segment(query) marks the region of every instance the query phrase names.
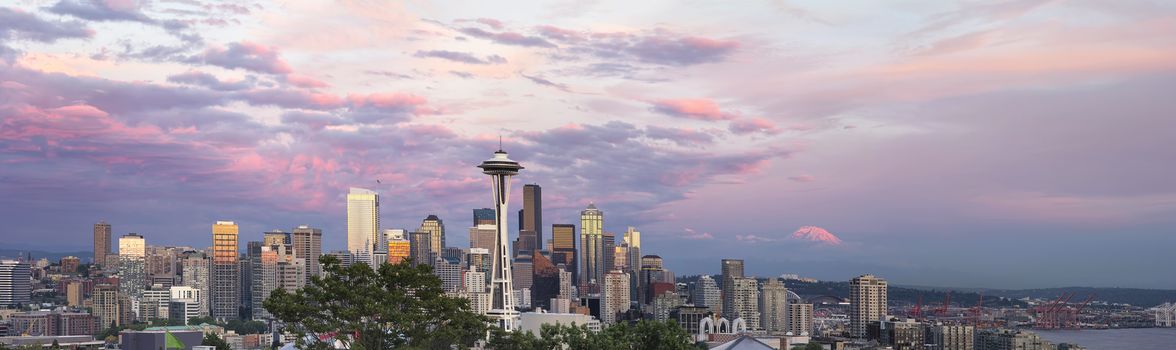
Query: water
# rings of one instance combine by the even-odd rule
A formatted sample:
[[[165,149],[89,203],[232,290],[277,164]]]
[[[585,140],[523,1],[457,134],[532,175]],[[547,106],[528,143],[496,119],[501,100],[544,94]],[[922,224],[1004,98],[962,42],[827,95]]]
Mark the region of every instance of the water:
[[[1056,344],[1063,342],[1077,344],[1092,350],[1137,349],[1176,349],[1176,328],[1140,328],[1135,329],[1083,330],[1033,330],[1043,338]]]

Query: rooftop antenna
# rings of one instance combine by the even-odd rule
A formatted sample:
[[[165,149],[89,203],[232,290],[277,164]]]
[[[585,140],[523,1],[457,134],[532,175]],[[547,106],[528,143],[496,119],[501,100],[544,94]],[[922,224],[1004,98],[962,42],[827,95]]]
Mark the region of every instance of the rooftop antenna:
[[[500,133],[499,138],[499,152],[502,152],[502,136]]]

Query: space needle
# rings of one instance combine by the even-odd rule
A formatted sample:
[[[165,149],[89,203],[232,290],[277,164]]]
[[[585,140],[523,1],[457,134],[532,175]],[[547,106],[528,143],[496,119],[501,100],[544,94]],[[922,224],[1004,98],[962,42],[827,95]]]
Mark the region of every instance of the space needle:
[[[511,177],[517,174],[523,168],[519,163],[508,158],[507,152],[501,150],[501,144],[499,150],[494,153],[493,157],[483,162],[478,167],[482,169],[483,173],[491,176],[493,192],[495,202],[496,224],[496,236],[493,251],[491,296],[492,300],[491,309],[487,314],[500,328],[509,332],[515,330],[519,314],[514,305],[511,265],[507,251],[507,222],[507,206],[509,197]]]

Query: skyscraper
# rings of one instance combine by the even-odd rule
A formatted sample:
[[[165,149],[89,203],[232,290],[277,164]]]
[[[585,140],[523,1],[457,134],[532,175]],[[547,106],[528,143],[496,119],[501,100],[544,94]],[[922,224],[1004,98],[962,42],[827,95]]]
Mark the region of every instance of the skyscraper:
[[[98,318],[99,328],[104,329],[111,327],[124,325],[126,320],[122,317],[122,313],[120,299],[123,298],[118,291],[117,287],[107,284],[100,284],[93,287],[92,295],[92,312],[94,316]]]
[[[601,271],[607,271],[612,269],[615,264],[614,257],[615,257],[616,245],[615,234],[606,232],[601,235],[601,253],[603,264]]]
[[[130,233],[119,238],[119,289],[121,294],[130,298],[138,298],[140,294],[147,286],[145,243],[144,237],[135,233]]]
[[[758,285],[756,278],[743,277],[743,278],[733,278],[733,292],[731,298],[731,302],[732,310],[728,313],[731,315],[730,319],[744,318],[746,324],[749,329],[760,329],[760,321]]]
[[[788,305],[787,332],[797,336],[807,336],[812,335],[813,315],[813,304],[801,303],[796,303],[790,302]]]
[[[591,202],[586,209],[581,212],[581,234],[580,238],[581,246],[580,272],[581,285],[589,292],[598,291],[596,285],[602,282],[604,269],[603,240],[603,213]]]
[[[691,298],[693,303],[697,306],[708,307],[713,312],[718,315],[722,315],[722,304],[721,291],[718,285],[712,277],[708,275],[703,275],[695,282]]]
[[[323,254],[322,249],[322,233],[321,229],[311,227],[307,225],[301,225],[293,229],[292,236],[292,241],[295,259],[296,258],[305,260],[307,283],[310,277],[321,275],[321,267],[319,264],[319,257]]]
[[[19,305],[24,306],[30,302],[31,285],[30,264],[14,260],[0,260],[0,307],[5,307]]]
[[[428,232],[423,232],[417,231],[408,233],[408,238],[410,246],[410,257],[413,261],[413,265],[418,265],[423,264],[428,265],[433,262],[433,254],[431,234]]]
[[[580,286],[579,277],[580,272],[578,268],[578,252],[576,248],[576,237],[575,226],[570,224],[553,224],[551,234],[552,260],[555,265],[564,264],[566,269],[572,274],[572,285]]]
[[[201,316],[210,316],[210,304],[209,297],[211,292],[210,275],[211,261],[208,256],[203,253],[191,252],[181,259],[182,273],[182,285],[198,290],[201,297],[198,313]]]
[[[358,260],[361,256],[370,258],[374,245],[379,242],[379,202],[377,193],[367,189],[351,187],[347,199],[347,249]]]
[[[628,311],[630,307],[630,276],[627,272],[623,272],[618,270],[612,270],[604,275],[602,293],[602,301],[600,307],[600,319],[603,324],[612,324],[617,322],[619,313]]]
[[[496,239],[492,254],[493,260],[492,264],[491,309],[487,314],[502,329],[509,332],[515,330],[519,315],[514,306],[510,259],[507,246],[508,239],[507,210],[511,177],[517,174],[523,167],[516,162],[508,158],[508,154],[500,149],[492,157],[477,166],[482,169],[484,174],[491,176],[495,206],[496,222]]]
[[[100,265],[106,264],[107,256],[112,253],[112,229],[110,224],[103,221],[101,221],[93,225],[93,263]]]
[[[238,225],[232,221],[218,221],[212,226],[213,246],[212,267],[210,279],[211,283],[210,313],[212,317],[221,320],[230,320],[238,317],[238,306],[241,297],[240,272],[238,249]]]
[[[435,215],[428,215],[422,222],[418,232],[426,232],[430,234],[431,243],[430,246],[430,250],[433,256],[440,256],[442,250],[446,247],[445,230],[444,224],[441,219]]]
[[[516,249],[521,252],[529,252],[533,250],[541,250],[543,246],[542,219],[541,188],[538,184],[525,184],[523,190],[523,209],[520,209],[519,214],[520,229],[519,234],[519,242],[523,244]]]
[[[869,322],[878,320],[887,314],[888,290],[886,280],[868,274],[850,279],[850,333],[853,338],[865,338],[867,334],[866,330]]]
[[[495,216],[494,209],[486,208],[480,209],[473,209],[473,225],[469,230],[470,244],[470,248],[479,248],[488,250],[492,250],[496,239],[496,235]]]
[[[734,310],[732,304],[734,294],[734,279],[744,277],[744,262],[740,259],[723,259],[721,262],[722,284],[722,296],[723,300],[722,305],[723,317],[734,320],[733,314]]]
[[[762,286],[759,303],[762,328],[770,334],[782,334],[787,332],[788,302],[788,296],[787,289],[783,283],[778,279],[774,278],[769,278]]]
[[[627,247],[627,251],[628,255],[626,259],[627,262],[631,271],[638,271],[641,267],[634,262],[639,261],[642,256],[641,252],[641,245],[640,232],[635,229],[637,228],[629,226],[624,236],[624,243]]]

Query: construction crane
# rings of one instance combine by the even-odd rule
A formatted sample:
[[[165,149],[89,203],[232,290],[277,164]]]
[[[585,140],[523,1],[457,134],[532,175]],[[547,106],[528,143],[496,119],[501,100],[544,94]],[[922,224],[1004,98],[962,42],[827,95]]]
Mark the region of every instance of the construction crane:
[[[949,304],[950,304],[952,291],[948,289],[945,299],[943,303],[940,307],[935,310],[935,314],[939,316],[945,316],[948,310]]]
[[[979,293],[979,297],[976,306],[969,310],[969,314],[973,322],[973,326],[978,326],[982,315],[983,309],[982,309],[984,294],[983,289]]]
[[[917,319],[921,319],[922,317],[923,295],[919,293],[917,300],[917,302],[913,309],[912,308],[911,315],[913,316]]]
[[[1035,327],[1042,329],[1056,329],[1062,327],[1062,318],[1060,314],[1065,307],[1073,297],[1074,293],[1063,293],[1059,298],[1043,306],[1039,306],[1035,311],[1037,318],[1035,321]]]

